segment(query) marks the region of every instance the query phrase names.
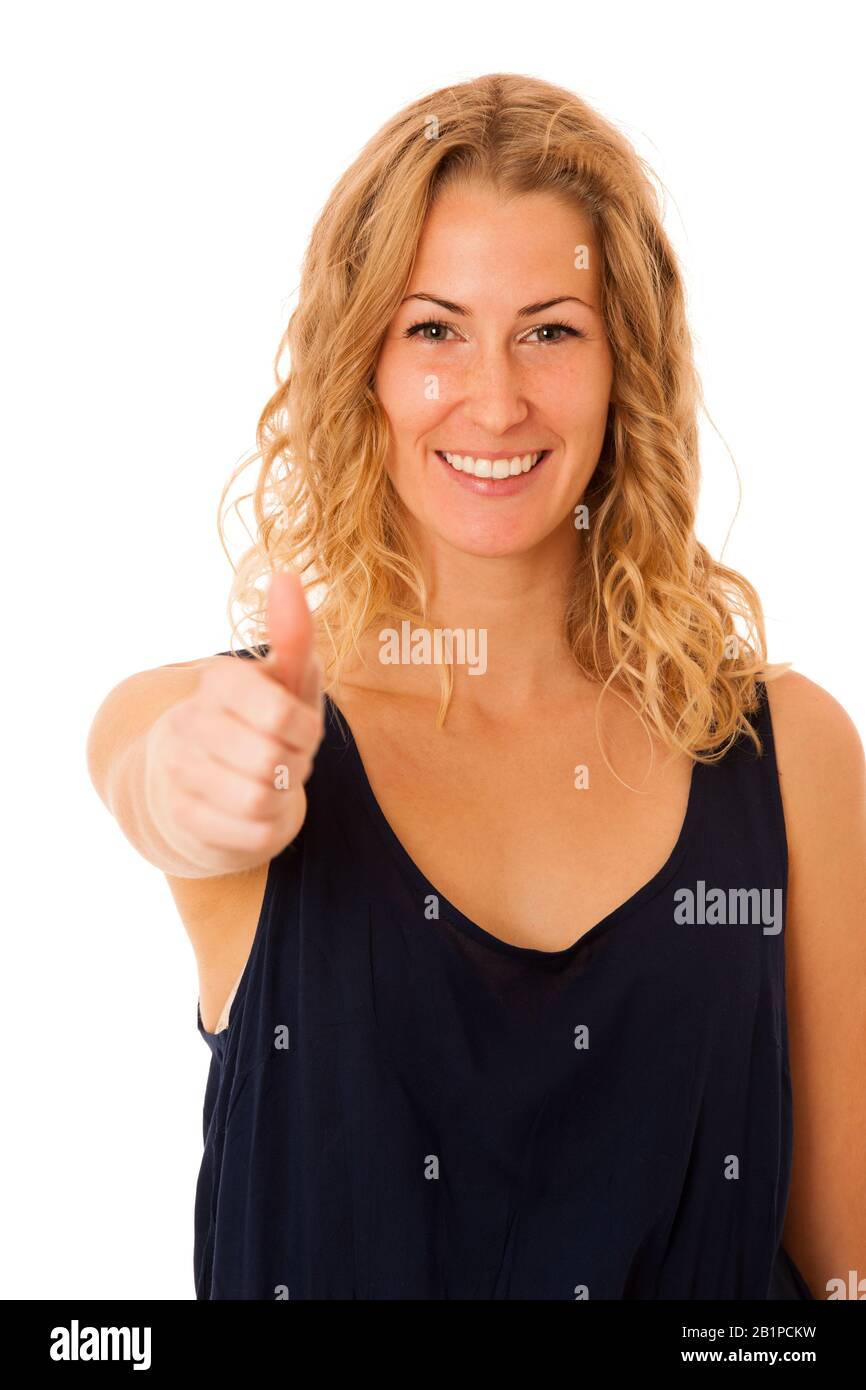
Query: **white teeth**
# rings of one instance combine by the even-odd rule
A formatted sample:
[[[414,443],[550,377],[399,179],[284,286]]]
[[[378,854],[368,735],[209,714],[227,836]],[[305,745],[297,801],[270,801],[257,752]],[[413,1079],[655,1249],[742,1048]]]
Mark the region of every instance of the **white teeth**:
[[[477,477],[501,479],[527,472],[537,464],[544,451],[492,461],[488,459],[447,453],[443,452],[443,456],[455,470],[465,472]]]

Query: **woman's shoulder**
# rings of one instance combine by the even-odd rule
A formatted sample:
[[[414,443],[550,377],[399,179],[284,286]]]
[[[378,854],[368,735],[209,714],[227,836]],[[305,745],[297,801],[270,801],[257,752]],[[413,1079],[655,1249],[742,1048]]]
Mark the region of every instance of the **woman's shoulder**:
[[[777,762],[782,786],[798,809],[832,800],[839,796],[854,797],[866,787],[866,766],[862,741],[856,725],[842,704],[824,688],[798,672],[790,670],[765,681]]]
[[[866,759],[859,731],[843,705],[824,688],[797,672],[789,671],[766,682],[766,686],[789,851],[789,910],[793,950],[808,952],[809,972],[845,957],[850,967],[855,940],[861,942],[858,969],[866,969],[866,936],[862,930],[866,907]]]
[[[798,672],[789,670],[765,682],[789,847],[801,865],[822,863],[822,845],[828,845],[835,836],[845,835],[851,843],[851,853],[856,853],[858,834],[866,845],[866,763],[862,741],[856,725],[842,704],[824,688]]]

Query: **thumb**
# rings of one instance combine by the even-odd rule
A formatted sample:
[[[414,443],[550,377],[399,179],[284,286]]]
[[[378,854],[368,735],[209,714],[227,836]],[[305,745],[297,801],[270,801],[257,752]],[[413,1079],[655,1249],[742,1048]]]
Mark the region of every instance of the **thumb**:
[[[266,639],[269,649],[265,662],[267,671],[293,694],[300,694],[306,680],[310,662],[314,654],[313,641],[314,630],[313,623],[300,580],[293,571],[281,571],[274,574],[268,590],[266,612]]]

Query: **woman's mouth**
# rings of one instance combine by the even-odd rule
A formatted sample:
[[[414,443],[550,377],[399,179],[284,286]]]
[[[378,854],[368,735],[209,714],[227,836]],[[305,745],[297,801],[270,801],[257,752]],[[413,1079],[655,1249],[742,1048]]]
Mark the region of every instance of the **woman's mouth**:
[[[481,456],[464,455],[436,450],[437,454],[456,472],[460,472],[479,478],[501,480],[530,472],[550,451],[546,450],[492,459]]]
[[[434,451],[445,471],[455,484],[479,496],[503,498],[510,497],[534,485],[536,477],[553,450],[547,449],[491,459],[481,455],[467,455],[438,450]]]

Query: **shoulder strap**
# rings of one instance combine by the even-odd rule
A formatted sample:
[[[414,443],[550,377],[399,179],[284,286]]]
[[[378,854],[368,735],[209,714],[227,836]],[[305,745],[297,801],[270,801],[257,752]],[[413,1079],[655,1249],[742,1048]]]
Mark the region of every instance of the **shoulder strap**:
[[[269,644],[258,644],[249,649],[242,649],[217,652],[216,655],[230,655],[243,658],[254,659],[254,653],[264,656],[268,655],[269,648]]]
[[[757,708],[747,717],[757,732],[761,741],[760,755],[749,738],[744,734],[738,747],[739,754],[753,771],[751,775],[757,784],[765,811],[769,817],[782,854],[786,870],[788,852],[786,828],[769,699],[766,682],[756,681],[758,700]]]

